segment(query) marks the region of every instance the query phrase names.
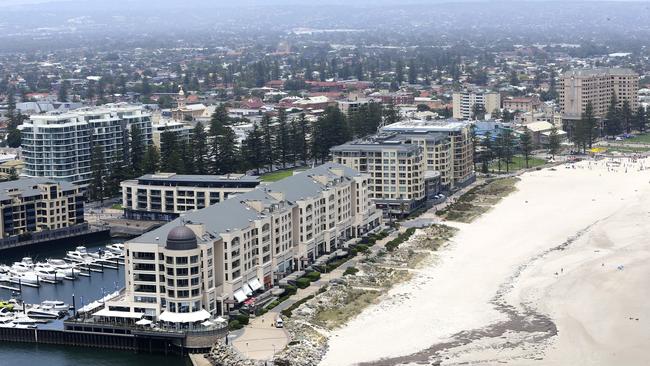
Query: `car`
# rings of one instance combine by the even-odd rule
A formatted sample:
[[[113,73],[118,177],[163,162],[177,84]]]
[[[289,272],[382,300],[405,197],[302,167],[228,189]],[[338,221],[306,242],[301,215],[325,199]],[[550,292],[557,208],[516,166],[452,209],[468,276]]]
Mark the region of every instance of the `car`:
[[[274,324],[276,328],[282,328],[284,327],[282,318],[278,316],[275,320]]]

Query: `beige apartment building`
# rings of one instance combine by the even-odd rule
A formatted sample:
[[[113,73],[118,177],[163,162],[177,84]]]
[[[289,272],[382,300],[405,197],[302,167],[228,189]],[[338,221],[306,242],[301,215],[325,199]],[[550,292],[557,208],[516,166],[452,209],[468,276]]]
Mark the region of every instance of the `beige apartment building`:
[[[377,137],[371,139],[355,141],[334,147],[330,150],[334,162],[370,175],[369,186],[369,197],[373,199],[378,208],[391,215],[403,216],[412,212],[419,208],[426,201],[425,182],[425,167],[422,155],[422,148],[416,145],[405,144],[398,140],[393,141]]]
[[[144,220],[170,221],[178,217],[181,213],[206,207],[223,201],[234,195],[250,191],[260,184],[260,177],[241,174],[217,175],[181,175],[173,173],[157,173],[142,176],[136,179],[121,182],[122,196],[122,203],[125,217],[129,219]]]
[[[76,227],[84,223],[83,195],[78,186],[67,182],[59,182],[43,178],[24,178],[22,179],[0,183],[0,209],[3,213],[0,217],[0,239],[28,235],[33,239],[39,238],[39,233],[57,230],[57,234],[61,234],[65,231],[74,232]]]
[[[558,85],[559,98],[561,110],[565,119],[579,119],[587,106],[588,102],[592,103],[595,115],[601,119],[605,116],[613,95],[615,95],[620,107],[626,100],[634,111],[638,106],[639,75],[631,69],[619,68],[595,68],[593,69],[582,69],[567,71],[560,78]]]
[[[467,120],[474,119],[473,108],[475,104],[483,105],[487,114],[491,113],[496,109],[501,109],[501,98],[499,93],[479,90],[465,90],[467,91],[454,92],[452,96],[453,108],[453,118],[461,120]]]
[[[105,310],[124,317],[136,313],[148,314],[152,319],[173,323],[183,323],[201,321],[215,315],[224,314],[262,292],[271,288],[288,275],[316,262],[325,255],[335,253],[347,241],[376,228],[381,224],[381,212],[373,206],[368,189],[370,177],[339,164],[328,163],[269,184],[203,209],[187,213],[174,221],[125,243],[126,291],[120,298],[107,302]]]
[[[423,151],[423,160],[427,171],[440,171],[441,188],[445,190],[453,190],[461,188],[475,178],[473,159],[473,147],[469,122],[463,122],[452,120],[433,121],[425,120],[406,120],[382,127],[381,132],[395,135],[390,139],[397,139],[406,144],[414,144],[420,146]]]

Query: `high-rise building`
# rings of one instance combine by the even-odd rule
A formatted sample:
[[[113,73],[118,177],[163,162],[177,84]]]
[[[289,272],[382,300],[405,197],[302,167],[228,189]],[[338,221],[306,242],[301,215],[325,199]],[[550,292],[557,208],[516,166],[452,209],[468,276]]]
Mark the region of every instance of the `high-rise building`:
[[[22,142],[22,150],[25,166],[21,175],[29,177],[42,177],[81,184],[88,184],[91,174],[91,154],[93,146],[98,145],[102,147],[106,163],[112,163],[123,160],[128,152],[124,147],[129,138],[129,131],[134,124],[139,127],[146,145],[150,143],[152,138],[151,115],[140,106],[120,104],[113,104],[100,107],[85,108],[60,114],[33,115],[20,126]]]
[[[605,116],[613,96],[616,96],[619,107],[626,101],[634,111],[638,106],[639,75],[631,69],[619,68],[596,68],[592,69],[582,69],[567,71],[561,76],[557,87],[562,114],[564,119],[579,119],[590,101],[592,104],[595,116],[601,118]]]
[[[254,294],[270,289],[288,275],[327,258],[333,258],[344,243],[380,226],[382,213],[373,206],[367,187],[370,177],[338,164],[327,163],[200,210],[190,212],[170,223],[125,243],[126,291],[120,298],[106,303],[106,309],[124,314],[144,313],[154,319],[174,323],[193,322],[229,312],[232,306],[238,307]]]
[[[385,126],[380,130],[385,133],[395,134],[394,138],[409,144],[415,144],[423,148],[423,160],[427,171],[440,171],[442,188],[448,190],[454,190],[462,187],[475,178],[473,159],[473,146],[469,122],[451,120],[406,120]]]
[[[461,120],[465,120],[474,119],[474,106],[479,105],[483,106],[485,113],[490,114],[496,109],[501,109],[501,98],[499,93],[479,90],[466,90],[459,92],[454,92],[452,96],[453,98],[453,118]]]
[[[369,174],[370,178],[368,182],[369,196],[377,206],[392,216],[404,216],[418,209],[426,199],[424,172],[425,168],[423,159],[422,148],[416,145],[405,144],[400,141],[393,141],[376,137],[372,137],[362,140],[358,140],[334,147],[331,150],[333,161],[361,172]]]

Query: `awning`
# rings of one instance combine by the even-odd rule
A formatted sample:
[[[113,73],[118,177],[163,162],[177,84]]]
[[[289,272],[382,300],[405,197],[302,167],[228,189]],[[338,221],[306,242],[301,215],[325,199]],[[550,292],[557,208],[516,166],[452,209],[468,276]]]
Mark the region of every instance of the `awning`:
[[[202,323],[200,324],[206,327],[208,327],[214,325],[214,323],[213,323],[208,320],[207,320]]]
[[[144,326],[152,324],[152,321],[148,319],[143,318],[143,319],[138,320],[135,324]]]
[[[256,291],[262,288],[262,285],[257,277],[247,283],[249,287],[250,287],[252,291]]]
[[[122,318],[131,319],[140,319],[145,315],[142,313],[124,312],[120,311],[116,311],[105,309],[103,309],[93,314],[93,316],[106,317]]]
[[[227,321],[228,320],[220,316],[215,319],[215,322],[220,323],[226,323]]]
[[[192,323],[209,319],[211,315],[208,311],[202,309],[199,311],[188,313],[175,313],[166,311],[161,314],[159,318],[162,321],[174,323]]]
[[[251,288],[247,285],[249,284],[244,284],[242,287],[242,289],[247,296],[252,296],[253,292]]]
[[[240,303],[246,300],[247,296],[246,295],[242,289],[235,291],[233,295],[235,299],[238,303]]]

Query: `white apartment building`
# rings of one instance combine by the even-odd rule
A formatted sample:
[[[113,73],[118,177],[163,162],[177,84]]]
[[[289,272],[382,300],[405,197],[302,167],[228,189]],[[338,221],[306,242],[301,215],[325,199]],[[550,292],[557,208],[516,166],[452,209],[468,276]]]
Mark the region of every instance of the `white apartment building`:
[[[190,212],[163,226],[126,243],[126,292],[121,298],[105,303],[109,311],[144,313],[156,320],[181,323],[206,319],[210,316],[227,313],[232,305],[238,306],[257,292],[270,288],[290,273],[316,261],[322,254],[335,252],[348,239],[359,236],[381,224],[381,213],[373,206],[368,189],[370,177],[338,164],[328,163],[199,210]]]
[[[141,107],[122,104],[113,104],[95,108],[85,108],[60,114],[33,115],[20,126],[22,142],[22,148],[25,166],[21,175],[29,177],[42,177],[82,184],[88,183],[91,175],[91,152],[94,145],[101,145],[107,163],[112,163],[125,157],[124,145],[129,137],[130,126],[137,125],[142,132],[145,145],[150,143],[152,134],[150,114]]]
[[[136,179],[121,182],[122,194],[122,203],[125,217],[129,219],[146,220],[171,221],[184,212],[204,208],[227,199],[231,196],[250,191],[260,184],[260,177],[241,174],[217,175],[180,175],[173,173],[157,173],[142,176]]]
[[[501,109],[501,98],[499,93],[477,90],[467,90],[460,92],[454,92],[452,96],[453,110],[453,118],[461,120],[467,120],[474,119],[473,111],[474,105],[481,105],[484,107],[485,113],[490,114],[496,109]]]

